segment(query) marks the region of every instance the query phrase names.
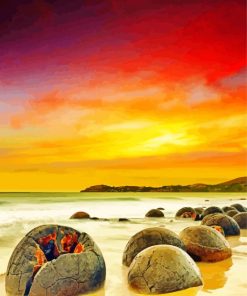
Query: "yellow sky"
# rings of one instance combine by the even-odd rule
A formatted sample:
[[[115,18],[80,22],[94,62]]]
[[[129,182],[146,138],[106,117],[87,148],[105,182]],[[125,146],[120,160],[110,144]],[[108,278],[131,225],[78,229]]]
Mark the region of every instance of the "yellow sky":
[[[88,186],[97,184],[122,185],[146,185],[159,186],[172,184],[215,183],[246,175],[247,162],[246,155],[247,134],[246,69],[246,8],[243,1],[218,1],[214,3],[191,1],[178,5],[176,1],[146,1],[132,0],[112,5],[112,1],[80,1],[72,5],[67,1],[62,9],[58,0],[38,4],[34,1],[7,6],[0,11],[3,18],[0,35],[0,191],[78,191]]]

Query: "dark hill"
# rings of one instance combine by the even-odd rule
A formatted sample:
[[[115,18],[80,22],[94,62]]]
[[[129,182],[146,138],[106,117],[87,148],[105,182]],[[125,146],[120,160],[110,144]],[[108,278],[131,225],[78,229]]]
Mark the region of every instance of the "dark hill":
[[[173,185],[157,187],[137,186],[120,186],[114,187],[116,186],[100,185],[95,185],[87,188],[80,192],[247,192],[247,177],[241,177],[214,185],[209,185],[200,183],[196,184],[188,185],[184,186],[180,185]]]
[[[247,185],[247,177],[240,177],[232,180],[217,184],[217,186],[227,185],[231,185],[238,184]]]

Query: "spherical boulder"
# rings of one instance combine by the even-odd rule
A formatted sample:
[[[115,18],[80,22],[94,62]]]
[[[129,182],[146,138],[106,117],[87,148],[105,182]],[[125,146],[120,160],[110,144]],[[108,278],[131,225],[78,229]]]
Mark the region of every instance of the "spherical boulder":
[[[85,233],[81,233],[74,229],[69,227],[56,225],[44,225],[35,228],[26,235],[15,248],[12,254],[7,267],[5,286],[7,295],[12,296],[34,296],[47,295],[51,296],[64,295],[73,296],[89,292],[95,290],[103,285],[106,271],[104,259],[99,249],[90,236]]]
[[[127,218],[119,218],[118,221],[121,222],[126,222],[131,221]]]
[[[128,284],[139,293],[144,294],[158,294],[172,292],[202,285],[202,280],[200,272],[197,266],[187,253],[178,247],[165,245],[158,245],[147,248],[138,254],[133,261],[130,267],[128,275]]]
[[[231,210],[226,212],[227,215],[231,217],[232,217],[239,213],[239,211],[235,209],[236,210]]]
[[[226,236],[237,235],[241,234],[240,233],[240,229],[236,221],[231,217],[225,214],[217,213],[216,214],[212,214],[211,216],[203,218],[202,222],[200,223],[203,225],[211,226],[213,225],[217,225],[222,227]]]
[[[72,219],[86,219],[90,218],[90,215],[89,214],[85,212],[80,211],[75,213],[69,218]]]
[[[232,252],[228,242],[226,240],[223,235],[211,227],[199,225],[200,226],[191,226],[184,229],[179,235],[181,239],[184,243],[186,247],[187,252],[193,259],[197,261],[214,262],[223,260],[231,256]]]
[[[240,212],[246,212],[246,208],[242,205],[237,203],[235,204],[233,204],[230,206],[235,208]]]
[[[191,218],[195,216],[196,214],[196,212],[194,208],[190,207],[184,207],[182,208],[176,212],[176,213],[175,217],[178,218]]]
[[[151,246],[156,245],[173,245],[185,250],[185,246],[176,233],[168,229],[160,227],[150,227],[152,228],[147,228],[137,233],[131,237],[126,246],[123,253],[122,262],[125,265],[129,267],[135,256],[143,250]]]
[[[233,218],[237,223],[239,225],[240,229],[247,229],[247,212],[243,212],[239,213],[234,216],[233,217]]]
[[[223,213],[223,210],[221,208],[214,206],[213,206],[206,208],[203,212],[203,217],[204,217],[210,214],[221,213]]]
[[[222,208],[223,212],[227,213],[228,211],[233,210],[237,210],[233,207],[229,206],[225,206],[223,207]]]
[[[145,217],[164,217],[164,214],[161,210],[157,209],[152,209],[146,213]]]

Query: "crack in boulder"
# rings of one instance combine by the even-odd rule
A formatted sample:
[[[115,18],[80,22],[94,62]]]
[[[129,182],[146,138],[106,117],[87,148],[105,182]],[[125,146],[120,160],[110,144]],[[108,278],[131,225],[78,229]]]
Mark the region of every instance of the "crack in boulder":
[[[95,281],[99,281],[96,286],[102,286],[105,279],[105,266],[104,259],[99,248],[88,234],[84,233],[80,233],[74,229],[69,227],[56,225],[42,225],[31,230],[20,242],[15,249],[10,259],[6,274],[6,291],[9,296],[37,296],[41,295],[54,296],[60,295],[69,296],[75,296],[79,293],[90,292],[95,287]],[[83,272],[85,280],[81,282],[80,279]],[[91,258],[90,253],[95,255],[95,259]],[[83,282],[83,288],[79,287]],[[82,256],[83,260],[79,260]]]

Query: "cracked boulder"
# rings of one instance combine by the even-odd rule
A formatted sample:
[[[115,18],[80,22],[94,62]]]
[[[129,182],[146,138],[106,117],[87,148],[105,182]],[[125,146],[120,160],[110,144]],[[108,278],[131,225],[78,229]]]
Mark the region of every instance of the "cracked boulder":
[[[106,270],[104,259],[100,250],[89,235],[86,233],[81,233],[70,227],[55,225],[44,225],[35,228],[26,235],[15,248],[12,254],[7,268],[5,285],[7,296],[74,296],[90,292],[99,288],[104,284]]]
[[[139,253],[135,258],[130,266],[130,269],[128,275],[128,282],[131,287],[139,293],[144,294],[158,294],[172,292],[202,285],[202,280],[200,272],[197,266],[191,257],[184,251],[176,246],[164,245],[157,245],[148,248]]]
[[[184,243],[186,247],[187,252],[193,259],[197,261],[214,262],[220,261],[225,259],[231,257],[232,253],[231,249],[228,242],[221,233],[211,227],[207,226],[199,225],[201,226],[191,226],[184,229],[180,234],[180,238]]]
[[[217,225],[222,227],[224,231],[225,235],[225,236],[240,235],[240,229],[236,221],[231,217],[225,214],[217,213],[216,214],[212,214],[207,216],[203,218],[202,223],[202,225],[212,226],[213,225]]]
[[[176,213],[175,217],[180,218],[192,218],[196,216],[196,212],[194,208],[190,207],[184,207],[182,208],[176,212]]]
[[[124,250],[122,261],[122,263],[126,266],[130,266],[130,265],[133,260],[135,256],[143,250],[151,246],[156,245],[173,245],[185,250],[185,247],[183,243],[180,239],[178,235],[172,231],[168,229],[160,227],[154,227],[150,228],[147,228],[137,233],[133,236],[131,237],[126,246]]]

